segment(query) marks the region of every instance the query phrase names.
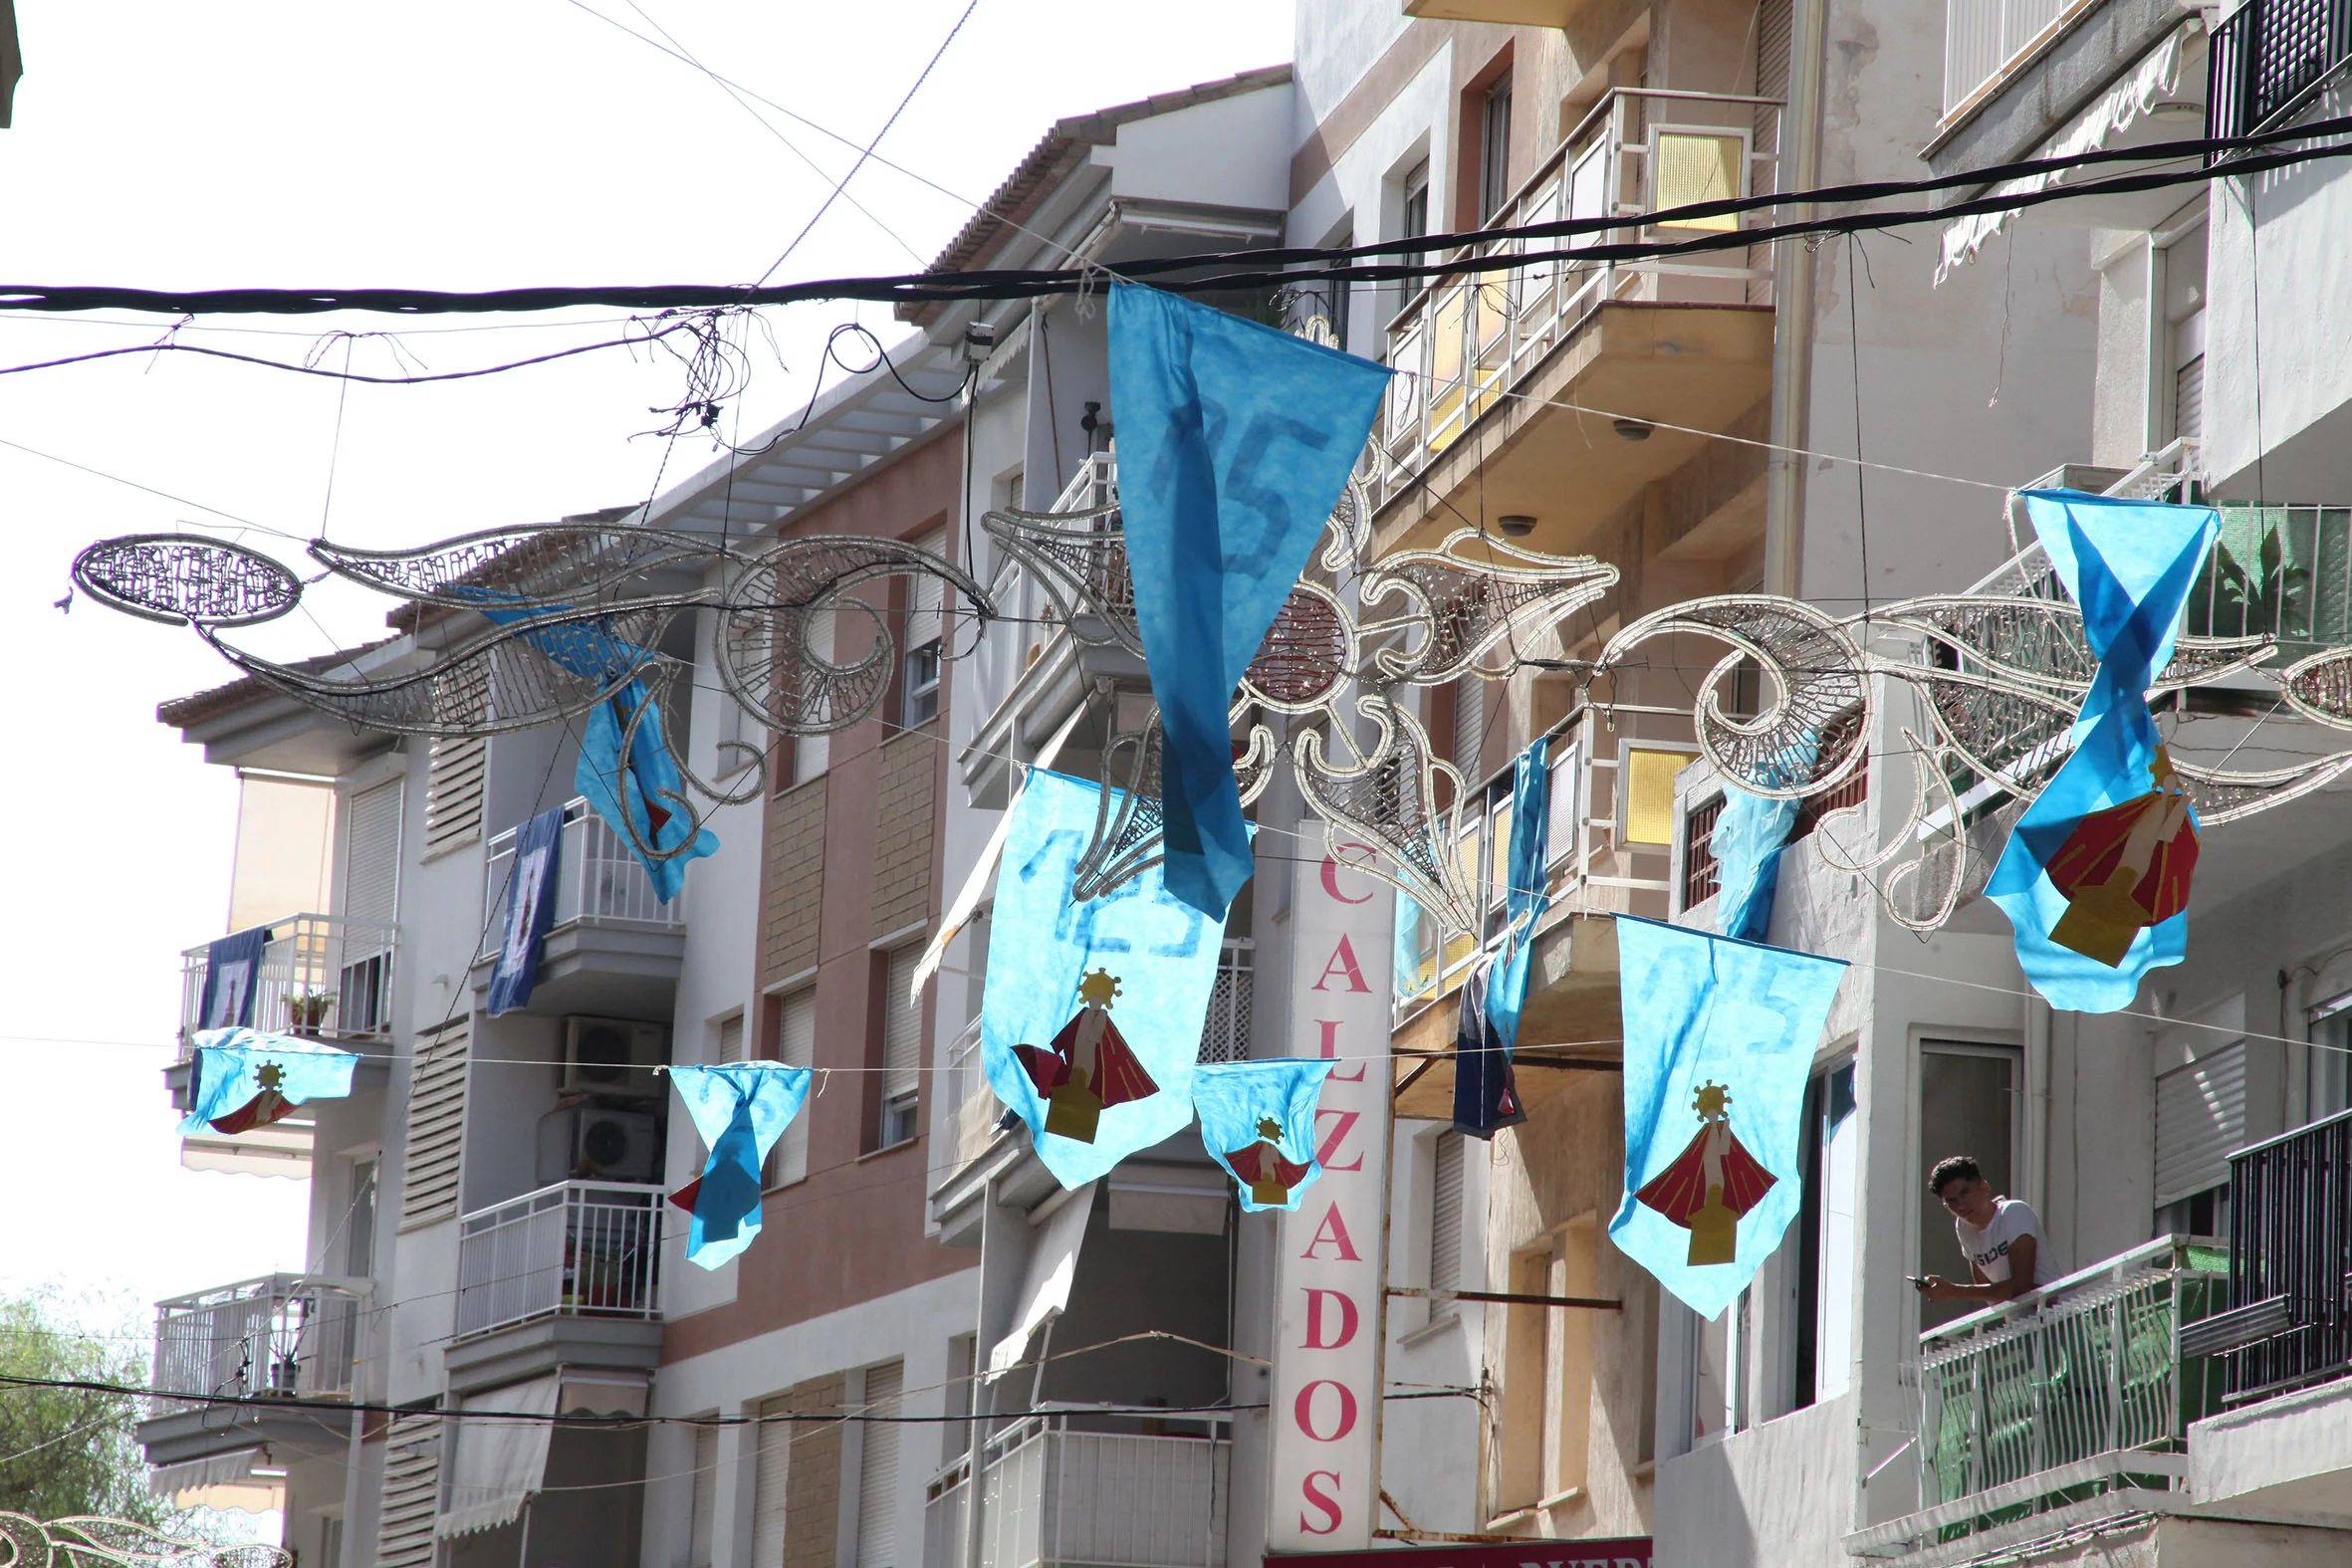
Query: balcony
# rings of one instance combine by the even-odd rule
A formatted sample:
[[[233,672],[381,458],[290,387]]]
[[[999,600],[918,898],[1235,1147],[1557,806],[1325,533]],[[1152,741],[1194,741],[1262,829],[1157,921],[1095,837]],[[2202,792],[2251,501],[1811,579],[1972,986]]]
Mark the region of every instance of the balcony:
[[[1847,1550],[1860,1556],[1900,1559],[1962,1542],[1971,1557],[2124,1508],[2185,1503],[2189,1426],[2223,1407],[2223,1367],[2183,1330],[2221,1308],[2229,1287],[2221,1242],[2169,1235],[2054,1282],[2035,1294],[1966,1316],[1922,1336],[1919,1365],[1919,1511],[1846,1537]]]
[[[658,1291],[664,1194],[659,1186],[567,1180],[461,1217],[454,1335],[445,1359],[454,1390],[487,1388],[571,1366],[649,1370],[658,1359],[661,1331]]]
[[[1674,779],[1695,757],[1687,712],[1642,713],[1632,705],[1618,705],[1614,731],[1602,716],[1580,706],[1549,730],[1548,908],[1536,933],[1516,1064],[1519,1096],[1532,1110],[1566,1087],[1571,1072],[1615,1064],[1620,1027],[1613,914],[1665,919],[1671,912]],[[1451,1118],[1456,1010],[1443,1004],[1481,955],[1499,952],[1506,934],[1508,853],[1512,827],[1514,768],[1506,766],[1468,793],[1456,840],[1455,863],[1483,918],[1480,933],[1453,935],[1440,953],[1437,921],[1426,912],[1401,908],[1395,987],[1396,1115]]]
[[[1642,487],[1698,455],[1706,437],[1639,423],[1652,420],[1709,431],[1725,429],[1767,397],[1772,336],[1771,275],[1765,250],[1745,248],[1636,262],[1540,263],[1503,272],[1441,276],[1408,303],[1387,328],[1387,361],[1397,367],[1362,475],[1376,515],[1379,549],[1434,542],[1476,482],[1488,514],[1524,513],[1539,520],[1534,547],[1568,554]],[[1496,239],[1453,253],[1448,262],[1643,240],[1686,241],[1751,226],[1749,213],[1662,227],[1642,220],[1659,209],[1774,189],[1781,107],[1774,100],[1650,89],[1612,89],[1490,225],[1495,228],[1621,216],[1624,226],[1567,240]],[[1630,417],[1621,428],[1555,402]]]
[[[939,1085],[948,1097],[946,1153],[949,1170],[958,1172],[983,1156],[996,1142],[1004,1109],[987,1083],[980,1052],[980,1020],[976,1016],[948,1047],[946,1068]],[[1251,938],[1225,938],[1197,1057],[1203,1062],[1248,1060],[1254,1000],[1255,944]]]
[[[157,1392],[137,1433],[148,1462],[166,1470],[165,1481],[195,1485],[228,1481],[251,1474],[262,1449],[275,1442],[295,1453],[349,1441],[349,1417],[343,1406],[352,1397],[361,1346],[362,1302],[372,1289],[368,1281],[289,1274],[273,1274],[158,1302],[151,1387]],[[284,1403],[241,1407],[182,1407],[170,1395],[256,1397]]]
[[[389,1040],[395,931],[392,927],[361,924],[315,913],[301,913],[266,922],[270,936],[252,983],[252,1026],[347,1043],[384,1042]],[[183,990],[179,1031],[180,1060],[189,1058],[193,1034],[203,1026],[202,1005],[210,944],[199,944],[182,952]]]
[[[2352,57],[2352,14],[2329,0],[2250,0],[2215,28],[2210,57],[2206,135],[2221,138],[2249,135],[2282,123],[2311,102]]]
[[[1224,1568],[1231,1441],[1226,1421],[1168,1419],[1166,1427],[1199,1427],[1201,1436],[1146,1435],[1075,1429],[1082,1411],[1027,1418],[990,1439],[982,1449],[976,1563],[968,1457],[943,1469],[926,1485],[924,1562],[932,1568],[1034,1568],[1038,1565],[1114,1565],[1118,1568]]]
[[[530,1011],[653,1016],[666,1013],[683,958],[687,893],[664,905],[623,836],[592,811],[585,797],[574,797],[565,805],[553,922],[546,937]],[[486,989],[508,924],[508,898],[518,827],[494,836],[487,846],[482,944],[472,973],[476,990]]]
[[[2074,0],[1947,0],[1943,114],[1947,122],[1972,107],[2019,61],[2059,32],[2061,20],[2082,7]]]

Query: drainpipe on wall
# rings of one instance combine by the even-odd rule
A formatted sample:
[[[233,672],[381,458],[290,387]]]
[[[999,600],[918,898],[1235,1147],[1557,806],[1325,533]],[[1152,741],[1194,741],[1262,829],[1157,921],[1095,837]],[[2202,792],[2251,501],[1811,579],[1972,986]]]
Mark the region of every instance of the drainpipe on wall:
[[[1789,449],[1804,446],[1808,423],[1805,414],[1813,339],[1815,251],[1801,239],[1780,243],[1775,261],[1776,326],[1768,438],[1776,449],[1769,453],[1764,592],[1796,596],[1801,566],[1803,459]],[[1781,118],[1779,189],[1808,190],[1820,184],[1820,112],[1825,71],[1826,0],[1797,0],[1792,20],[1790,94]],[[1812,204],[1803,202],[1780,210],[1776,222],[1802,221],[1812,215]]]

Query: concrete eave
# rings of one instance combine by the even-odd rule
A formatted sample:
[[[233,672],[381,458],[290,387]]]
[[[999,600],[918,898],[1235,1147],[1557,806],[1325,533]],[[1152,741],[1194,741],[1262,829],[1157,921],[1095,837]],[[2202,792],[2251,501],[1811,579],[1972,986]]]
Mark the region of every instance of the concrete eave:
[[[652,1373],[660,1363],[663,1326],[659,1320],[553,1314],[479,1334],[450,1345],[442,1356],[452,1396],[462,1396],[568,1368],[591,1368]]]
[[[1515,1062],[1516,1087],[1523,1103],[1530,1112],[1564,1092],[1580,1073],[1616,1068],[1622,1060],[1617,944],[1614,918],[1567,912],[1535,935]],[[1395,1063],[1395,1115],[1450,1120],[1453,1114],[1454,1064],[1446,1055],[1399,1056]],[[1458,984],[1402,1023],[1392,1034],[1392,1050],[1450,1052],[1458,1029]]]

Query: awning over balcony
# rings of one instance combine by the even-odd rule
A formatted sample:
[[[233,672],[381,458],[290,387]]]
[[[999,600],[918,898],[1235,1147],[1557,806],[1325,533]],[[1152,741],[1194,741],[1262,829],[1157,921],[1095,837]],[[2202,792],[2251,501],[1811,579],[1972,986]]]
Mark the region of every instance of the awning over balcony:
[[[1012,1332],[996,1343],[990,1354],[989,1380],[999,1378],[1021,1361],[1033,1336],[1066,1306],[1074,1278],[1075,1262],[1092,1209],[1094,1182],[1070,1191],[1037,1229],[1023,1282],[1020,1312]]]
[[[224,1485],[245,1480],[253,1474],[257,1466],[267,1462],[269,1456],[266,1447],[257,1446],[186,1461],[154,1466],[149,1470],[148,1489],[155,1496],[171,1497],[184,1490]]]
[[[450,1468],[449,1505],[437,1520],[436,1533],[445,1538],[496,1528],[514,1522],[527,1501],[542,1488],[553,1428],[548,1418],[557,1412],[560,1376],[554,1374],[465,1397],[461,1410],[512,1413],[516,1421],[464,1417],[448,1426],[454,1427],[454,1461]]]
[[[2185,107],[2202,111],[2208,45],[2201,21],[2188,21],[2122,76],[2105,92],[2030,155],[2036,158],[2061,157],[2112,147],[2120,148],[2199,134],[2197,122],[2184,118],[2159,118],[2166,111]],[[2053,207],[2025,210],[2028,222],[2037,211],[2070,226],[2140,228],[2159,223],[2182,204],[2184,193],[2176,188],[2065,202]],[[2021,215],[2015,211],[1962,217],[1945,230],[1936,281],[1940,285],[1957,268],[1971,262],[1987,243]],[[1994,194],[2024,194],[2082,179],[2131,171],[2113,166],[2090,165],[2076,170],[2031,175],[1994,185]],[[2191,85],[2186,107],[2180,97],[2184,83]]]

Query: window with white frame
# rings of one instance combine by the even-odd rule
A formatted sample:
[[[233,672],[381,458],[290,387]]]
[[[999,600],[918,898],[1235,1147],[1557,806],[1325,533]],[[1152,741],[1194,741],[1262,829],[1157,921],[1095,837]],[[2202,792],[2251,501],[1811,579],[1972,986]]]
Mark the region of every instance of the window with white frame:
[[[809,986],[774,1000],[777,1059],[787,1066],[813,1067],[816,1026],[816,989]],[[788,1124],[771,1154],[765,1175],[766,1186],[780,1186],[802,1181],[808,1174],[810,1112],[806,1109]]]
[[[2306,1073],[2306,1121],[2317,1121],[2352,1108],[2352,993],[2333,999],[2311,1009]]]
[[[865,1369],[861,1414],[873,1419],[861,1423],[861,1443],[857,1481],[857,1535],[853,1568],[897,1568],[897,1488],[902,1429],[894,1419],[899,1415],[903,1383],[903,1362],[894,1361]]]
[[[694,1428],[692,1463],[692,1495],[689,1531],[688,1568],[712,1568],[715,1527],[719,1431],[714,1425]]]
[[[877,1147],[890,1148],[917,1137],[921,1067],[921,1008],[919,997],[909,995],[922,948],[912,944],[890,953],[885,964],[881,1053],[881,1097]]]
[[[901,725],[909,730],[938,718],[942,684],[944,633],[944,580],[932,572],[921,572],[913,578],[903,641]],[[917,548],[942,557],[946,550],[945,532],[935,532],[916,542]]]

